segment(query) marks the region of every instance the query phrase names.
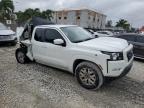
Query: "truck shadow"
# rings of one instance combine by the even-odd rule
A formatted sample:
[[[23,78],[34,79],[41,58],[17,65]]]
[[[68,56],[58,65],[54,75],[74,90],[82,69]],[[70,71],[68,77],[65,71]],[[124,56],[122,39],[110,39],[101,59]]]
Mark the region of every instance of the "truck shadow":
[[[17,45],[12,45],[9,43],[0,43],[0,48],[11,47],[15,47]]]
[[[140,62],[144,63],[144,59],[134,58],[134,60]]]

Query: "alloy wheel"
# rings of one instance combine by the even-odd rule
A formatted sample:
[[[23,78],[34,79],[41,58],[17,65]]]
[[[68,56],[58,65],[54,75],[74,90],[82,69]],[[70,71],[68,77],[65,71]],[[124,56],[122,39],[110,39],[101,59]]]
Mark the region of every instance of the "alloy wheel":
[[[95,83],[97,79],[96,75],[95,74],[94,70],[90,69],[92,68],[84,67],[86,68],[82,68],[79,73],[79,77],[83,84],[90,86],[95,85]]]

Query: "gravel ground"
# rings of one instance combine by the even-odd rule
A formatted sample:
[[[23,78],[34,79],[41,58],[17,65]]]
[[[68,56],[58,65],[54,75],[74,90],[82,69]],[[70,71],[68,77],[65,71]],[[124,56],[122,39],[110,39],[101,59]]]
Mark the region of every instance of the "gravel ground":
[[[114,82],[110,84],[105,85],[97,91],[93,91],[87,90],[81,87],[77,82],[74,76],[66,72],[49,67],[35,63],[31,63],[23,65],[17,63],[14,55],[16,47],[8,47],[4,46],[0,48],[0,108],[144,108],[144,61],[135,61],[133,68],[129,74],[125,77]]]

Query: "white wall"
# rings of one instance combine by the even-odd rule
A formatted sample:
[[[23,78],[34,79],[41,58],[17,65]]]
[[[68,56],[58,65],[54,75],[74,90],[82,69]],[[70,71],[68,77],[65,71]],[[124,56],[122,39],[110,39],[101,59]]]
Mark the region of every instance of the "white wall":
[[[80,15],[79,13],[80,20],[77,19],[78,15],[77,17],[76,14],[77,16],[76,11],[72,10],[74,11],[66,11],[67,14],[63,14],[66,12],[62,11],[58,11],[63,13],[62,14],[62,15],[59,16],[57,12],[57,15],[56,12],[54,13],[52,21],[58,24],[67,24],[78,25],[85,28],[90,28],[88,27],[93,28],[97,28],[101,29],[105,28],[106,18],[106,16],[101,14],[96,13],[96,16],[91,15],[87,14],[91,11],[89,10],[79,10]],[[67,17],[67,19],[64,19],[64,17]],[[61,17],[61,19],[58,18]],[[90,16],[90,20],[89,18]],[[95,21],[94,19],[95,17]]]

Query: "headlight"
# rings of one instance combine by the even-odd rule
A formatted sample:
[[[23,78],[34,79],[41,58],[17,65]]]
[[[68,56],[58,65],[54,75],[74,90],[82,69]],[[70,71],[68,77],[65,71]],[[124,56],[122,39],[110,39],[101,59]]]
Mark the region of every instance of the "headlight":
[[[102,53],[110,56],[110,60],[114,61],[119,60],[123,60],[123,53],[121,52],[108,52],[102,51]]]

